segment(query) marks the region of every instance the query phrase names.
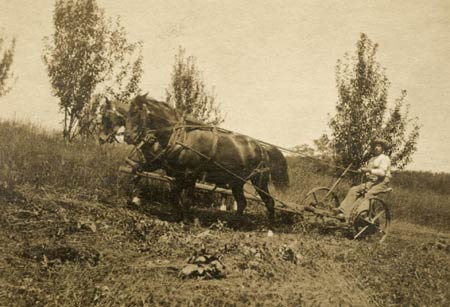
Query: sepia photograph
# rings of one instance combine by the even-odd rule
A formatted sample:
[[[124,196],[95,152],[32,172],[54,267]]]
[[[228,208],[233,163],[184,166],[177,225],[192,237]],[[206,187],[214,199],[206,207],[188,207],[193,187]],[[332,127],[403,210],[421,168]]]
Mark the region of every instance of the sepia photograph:
[[[191,307],[450,306],[450,2],[445,0],[338,0],[248,0],[38,0],[0,0],[0,307],[77,307],[92,306]]]

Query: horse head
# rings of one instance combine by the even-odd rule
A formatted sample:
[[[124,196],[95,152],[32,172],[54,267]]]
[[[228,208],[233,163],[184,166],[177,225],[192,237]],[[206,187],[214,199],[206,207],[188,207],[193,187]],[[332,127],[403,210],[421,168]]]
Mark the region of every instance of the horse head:
[[[172,107],[168,104],[149,97],[147,93],[143,95],[138,95],[127,104],[123,103],[113,103],[107,99],[102,108],[102,115],[101,126],[102,134],[101,139],[104,142],[111,142],[118,141],[122,139],[127,143],[136,145],[146,141],[151,138],[157,139],[160,143],[164,145],[170,136],[174,127],[180,124],[197,125],[203,125],[202,122],[191,117],[185,116],[178,110]]]
[[[135,144],[139,143],[146,140],[150,134],[158,138],[163,138],[170,134],[173,127],[174,127],[179,123],[183,122],[182,117],[178,111],[167,104],[149,97],[146,95],[139,95],[131,101],[127,115],[126,131],[129,138]]]
[[[124,104],[114,103],[105,97],[105,101],[102,105],[100,109],[99,118],[100,128],[99,141],[101,144],[106,143],[114,143],[112,142],[123,143],[123,133],[125,129],[127,115],[127,111],[128,107]]]

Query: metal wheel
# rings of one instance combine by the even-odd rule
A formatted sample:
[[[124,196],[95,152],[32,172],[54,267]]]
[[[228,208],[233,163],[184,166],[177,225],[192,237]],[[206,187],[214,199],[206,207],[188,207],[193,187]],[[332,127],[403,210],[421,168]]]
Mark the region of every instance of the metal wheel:
[[[391,217],[389,208],[381,199],[374,197],[369,199],[369,209],[360,211],[354,220],[353,225],[356,231],[354,238],[372,237],[382,243],[385,239],[389,230]]]
[[[330,189],[326,187],[318,187],[308,192],[302,202],[302,206],[309,206],[320,209],[327,210],[331,210],[339,206],[339,200],[334,192],[329,193]]]

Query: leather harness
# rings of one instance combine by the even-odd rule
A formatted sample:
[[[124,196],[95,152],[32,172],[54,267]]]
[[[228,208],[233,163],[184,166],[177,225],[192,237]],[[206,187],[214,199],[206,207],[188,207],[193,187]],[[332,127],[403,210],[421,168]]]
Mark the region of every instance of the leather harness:
[[[195,177],[201,173],[205,168],[216,156],[219,138],[219,132],[216,126],[185,125],[185,124],[178,123],[173,127],[147,131],[142,139],[129,154],[128,159],[131,159],[137,151],[142,152],[141,148],[147,143],[154,144],[157,140],[154,134],[160,131],[168,130],[172,131],[167,144],[163,149],[153,156],[153,160],[144,162],[147,164],[152,164],[158,161],[162,161],[163,165],[170,170],[176,172],[178,172],[168,164],[168,159],[169,160],[177,156],[182,150],[188,150],[189,147],[185,146],[180,146],[178,143],[186,144],[188,129],[202,129],[211,131],[213,135],[213,139],[209,153],[205,159],[204,163],[202,163],[195,169],[184,175],[191,175]],[[269,158],[266,151],[258,141],[258,147],[260,150],[262,158],[258,165],[244,180],[249,180],[256,175],[270,171],[268,164]]]

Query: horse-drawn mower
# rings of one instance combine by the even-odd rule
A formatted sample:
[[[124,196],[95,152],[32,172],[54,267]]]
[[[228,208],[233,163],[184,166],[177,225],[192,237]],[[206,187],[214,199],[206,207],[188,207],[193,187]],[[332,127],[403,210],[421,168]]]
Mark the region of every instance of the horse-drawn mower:
[[[372,197],[363,199],[346,220],[341,220],[334,214],[333,209],[339,206],[339,201],[334,191],[338,184],[350,169],[350,165],[331,188],[316,188],[309,192],[301,205],[282,201],[270,195],[268,188],[269,180],[279,191],[287,188],[289,182],[287,166],[287,162],[282,152],[288,150],[248,136],[213,126],[208,126],[194,119],[186,118],[182,113],[165,103],[144,96],[138,96],[128,104],[126,113],[120,114],[115,109],[108,113],[119,119],[120,124],[125,132],[124,139],[129,145],[134,145],[133,154],[130,154],[128,161],[129,167],[122,170],[141,176],[170,183],[175,196],[175,204],[181,204],[181,192],[193,190],[194,188],[233,196],[237,204],[237,213],[242,215],[248,199],[264,202],[267,209],[269,221],[273,222],[275,210],[298,215],[312,214],[316,216],[334,219],[340,226],[355,229],[354,238],[377,235],[384,241],[389,228],[390,218],[389,208],[380,198]],[[119,130],[119,124],[115,124],[106,116],[107,125],[112,131],[104,131],[108,139],[116,139],[116,135]],[[144,163],[137,164],[131,157],[137,152],[141,152]],[[244,192],[245,183],[251,183],[256,193]],[[152,172],[158,168],[165,170],[166,176]]]
[[[301,216],[312,215],[318,219],[331,221],[334,228],[346,229],[352,231],[354,239],[369,237],[380,242],[385,240],[389,230],[391,219],[391,214],[388,206],[383,200],[378,197],[371,197],[364,200],[364,193],[361,194],[361,201],[355,206],[348,219],[345,219],[337,215],[335,209],[339,207],[340,201],[335,191],[335,189],[349,171],[356,172],[350,169],[351,165],[342,172],[339,178],[335,181],[331,187],[318,187],[314,188],[308,192],[300,204],[283,201],[271,196],[275,201],[275,210],[282,212]],[[136,162],[127,158],[127,166],[121,166],[119,170],[125,173],[153,180],[161,181],[170,184],[175,181],[175,178],[155,172],[136,171]],[[195,182],[195,189],[209,193],[217,193],[222,195],[222,203],[227,198],[233,195],[232,191],[228,188],[221,187],[207,182]],[[245,199],[262,203],[262,199],[252,192],[244,191]],[[379,194],[388,193],[392,191],[391,187]],[[246,180],[234,174],[230,170],[226,170],[241,180]],[[183,145],[190,150],[196,151],[185,145]],[[287,149],[279,147],[282,151]],[[254,187],[256,191],[259,187]],[[202,157],[206,159],[209,157]]]

